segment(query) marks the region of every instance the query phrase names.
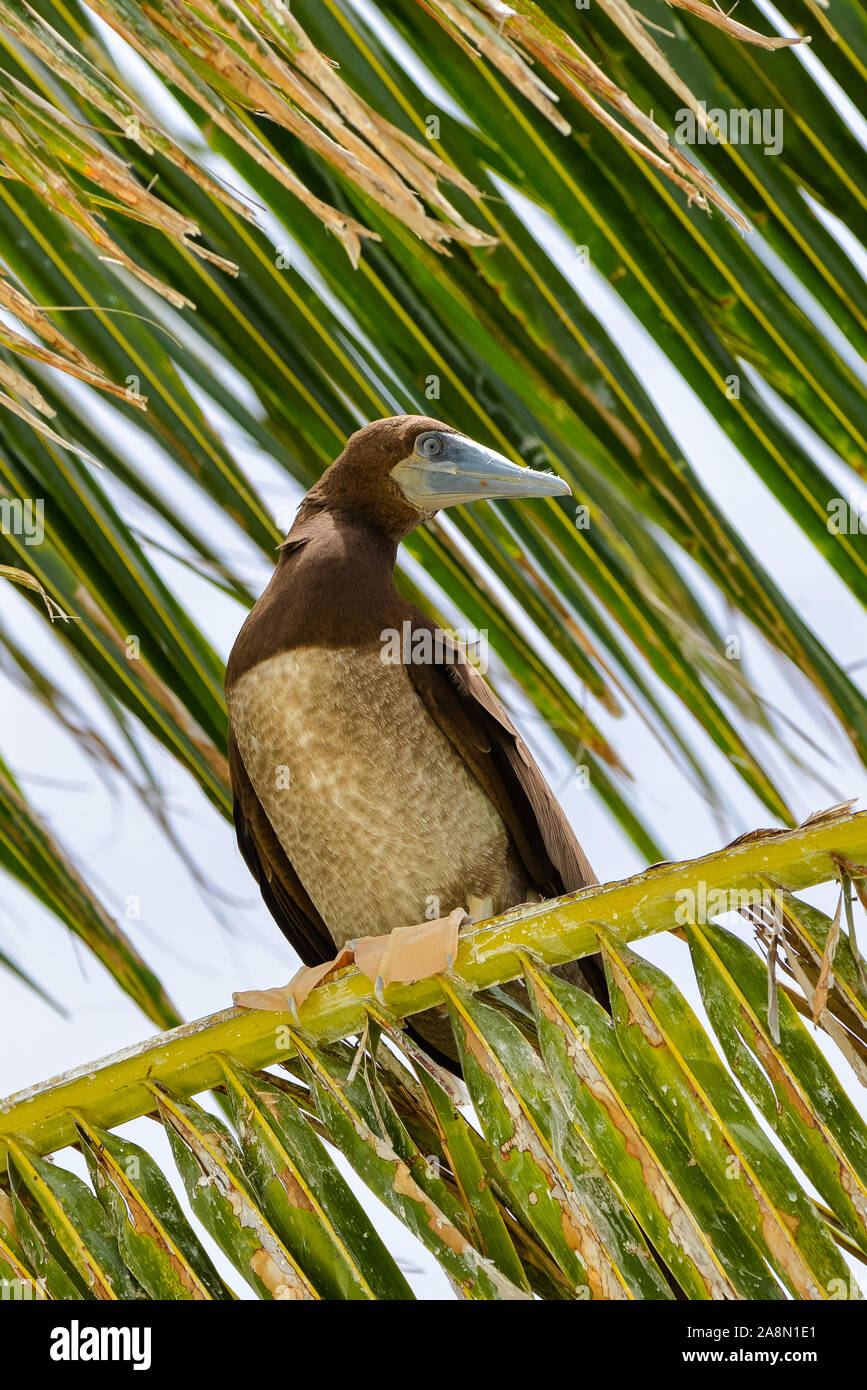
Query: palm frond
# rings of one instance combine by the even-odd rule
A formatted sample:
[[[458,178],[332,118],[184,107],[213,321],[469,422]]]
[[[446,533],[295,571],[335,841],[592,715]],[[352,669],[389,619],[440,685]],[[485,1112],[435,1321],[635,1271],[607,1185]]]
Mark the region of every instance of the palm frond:
[[[325,1140],[440,1262],[457,1292],[465,1298],[671,1299],[674,1287],[697,1299],[837,1298],[849,1292],[849,1270],[839,1245],[867,1260],[865,1125],[773,973],[744,941],[691,909],[686,930],[707,1013],[731,1066],[729,1071],[672,980],[626,945],[681,919],[684,901],[724,907],[786,891],[790,913],[801,907],[792,893],[824,879],[867,849],[867,818],[841,806],[793,831],[756,833],[718,853],[512,913],[466,932],[450,974],[386,989],[380,1001],[356,969],[318,986],[294,1015],[236,1008],[182,1027],[9,1099],[0,1106],[0,1136],[7,1177],[0,1191],[0,1261],[4,1274],[49,1298],[232,1298],[151,1155],[111,1131],[134,1116],[153,1113],[165,1130],[195,1217],[260,1298],[397,1299],[412,1297],[406,1281],[332,1160]],[[447,1004],[481,1134],[462,1115],[454,1084],[401,1030],[399,1020],[438,1001]],[[551,966],[602,946],[614,1015],[549,971]],[[520,1028],[486,998],[483,988],[521,976],[527,985],[536,1026],[525,1011]],[[815,1204],[754,1118],[743,1093],[751,1097],[828,1205]],[[85,1153],[92,1186],[44,1156],[73,1142]],[[224,1091],[233,1128],[191,1098],[213,1087]],[[853,980],[828,988],[842,1000]],[[290,1082],[262,1068],[287,1066]]]

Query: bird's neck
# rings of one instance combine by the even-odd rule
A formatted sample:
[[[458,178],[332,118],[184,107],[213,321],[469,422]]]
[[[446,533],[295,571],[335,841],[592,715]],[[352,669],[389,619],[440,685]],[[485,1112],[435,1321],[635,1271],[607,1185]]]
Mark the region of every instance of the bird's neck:
[[[393,580],[398,543],[353,515],[344,515],[337,511],[302,507],[284,546],[273,582],[276,605],[281,608],[290,626],[325,645],[353,646],[376,639],[399,600]]]
[[[234,646],[227,669],[227,687],[254,664],[275,655],[298,647],[356,648],[381,641],[381,631],[397,626],[404,603],[395,590],[394,577],[397,543],[353,518],[320,509],[302,507],[281,551],[279,562],[271,581],[249,615]]]
[[[293,525],[281,550],[281,565],[303,549],[306,568],[315,566],[336,582],[340,574],[362,576],[367,587],[384,592],[393,592],[393,579],[399,541],[355,513],[320,505],[308,495],[302,503]]]

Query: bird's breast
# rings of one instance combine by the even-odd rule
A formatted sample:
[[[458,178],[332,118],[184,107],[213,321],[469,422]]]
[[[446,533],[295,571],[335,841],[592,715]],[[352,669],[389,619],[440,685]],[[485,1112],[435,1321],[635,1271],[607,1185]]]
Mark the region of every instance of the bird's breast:
[[[403,666],[383,663],[379,644],[361,648],[300,647],[266,659],[247,671],[228,692],[232,729],[250,781],[289,859],[336,943],[445,914],[458,905],[480,913],[502,911],[525,896],[525,875],[503,819],[456,749],[428,713]]]

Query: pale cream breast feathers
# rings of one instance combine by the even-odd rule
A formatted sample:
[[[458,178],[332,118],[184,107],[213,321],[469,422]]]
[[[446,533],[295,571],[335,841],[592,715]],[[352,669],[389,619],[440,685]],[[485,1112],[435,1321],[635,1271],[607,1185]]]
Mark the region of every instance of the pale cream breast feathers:
[[[248,776],[290,861],[338,946],[351,937],[380,933],[483,900],[498,912],[521,900],[525,890],[523,869],[501,816],[465,763],[428,713],[402,665],[384,664],[377,645],[363,648],[300,647],[265,660],[245,673],[227,695],[233,730]]]

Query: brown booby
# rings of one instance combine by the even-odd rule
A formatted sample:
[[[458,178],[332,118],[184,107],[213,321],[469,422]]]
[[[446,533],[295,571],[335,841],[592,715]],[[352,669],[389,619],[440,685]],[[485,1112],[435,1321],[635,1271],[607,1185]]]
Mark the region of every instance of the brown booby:
[[[455,659],[434,623],[395,590],[394,569],[400,540],[441,508],[484,498],[547,497],[571,492],[563,480],[513,463],[433,418],[399,415],[361,428],[306,496],[281,551],[273,577],[244,623],[227,664],[226,686],[230,724],[229,756],[238,844],[273,917],[308,967],[327,961],[350,940],[416,924],[462,907],[470,918],[490,917],[529,900],[559,895],[597,881],[565,815],[503,707],[470,661]],[[454,1046],[446,1021],[431,1011],[412,1020],[430,1047],[454,1059]],[[606,1000],[604,978],[595,958],[560,968],[569,978]],[[395,632],[406,660],[392,660]]]

